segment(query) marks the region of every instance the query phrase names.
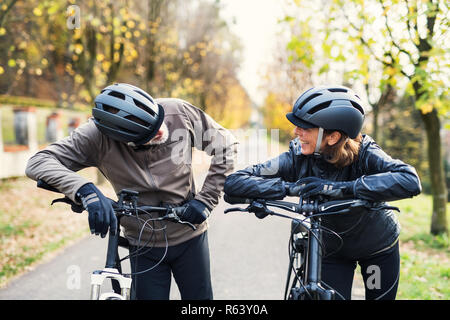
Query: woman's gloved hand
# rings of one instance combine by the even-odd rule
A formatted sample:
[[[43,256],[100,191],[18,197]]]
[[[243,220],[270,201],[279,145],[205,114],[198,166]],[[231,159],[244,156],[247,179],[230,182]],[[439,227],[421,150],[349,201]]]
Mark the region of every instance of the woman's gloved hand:
[[[354,187],[355,181],[332,181],[323,179],[316,177],[307,177],[300,179],[294,183],[287,183],[286,189],[287,195],[292,196],[302,196],[305,198],[321,195],[337,199],[338,198],[342,198],[348,196],[354,196]]]
[[[112,235],[115,235],[117,228],[117,219],[110,200],[104,196],[100,190],[92,183],[84,184],[77,192],[77,195],[81,201],[84,207],[88,212],[88,218],[90,229],[92,234],[100,235],[103,239],[108,231],[108,227]]]

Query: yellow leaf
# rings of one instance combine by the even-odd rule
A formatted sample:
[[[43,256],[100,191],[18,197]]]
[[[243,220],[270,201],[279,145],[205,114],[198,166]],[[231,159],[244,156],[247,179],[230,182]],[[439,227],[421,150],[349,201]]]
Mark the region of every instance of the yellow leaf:
[[[79,74],[75,75],[75,79],[74,77],[75,82],[80,84],[84,82],[84,78],[80,75]]]
[[[82,44],[77,43],[77,44],[74,45],[74,50],[76,54],[81,54],[81,52],[82,52],[84,48]]]
[[[433,108],[432,104],[430,103],[424,103],[424,104],[420,106],[420,111],[421,109],[422,114],[427,114],[431,112],[432,112]]]
[[[107,72],[109,71],[111,64],[109,61],[103,61],[102,65],[102,69]]]
[[[4,69],[1,65],[0,67],[0,74],[3,74],[4,73]]]
[[[82,33],[81,30],[82,29],[74,29],[73,34],[73,39],[76,39],[74,40],[81,38]]]
[[[6,33],[6,29],[2,27],[1,29],[0,27],[0,36],[2,36]]]
[[[114,52],[113,60],[114,62],[118,62],[120,60],[120,56],[119,52]]]
[[[8,66],[11,67],[15,67],[16,65],[16,61],[13,59],[9,59],[8,62]]]
[[[39,8],[37,7],[33,9],[33,13],[34,15],[40,17],[38,16],[42,16],[42,10]]]

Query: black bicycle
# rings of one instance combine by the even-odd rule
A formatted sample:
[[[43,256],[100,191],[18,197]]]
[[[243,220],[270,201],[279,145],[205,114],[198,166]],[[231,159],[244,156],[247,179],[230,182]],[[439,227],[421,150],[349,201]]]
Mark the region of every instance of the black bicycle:
[[[118,221],[115,234],[109,233],[105,267],[101,270],[95,270],[91,275],[91,287],[90,300],[129,300],[133,275],[137,273],[126,274],[122,273],[121,262],[132,257],[144,254],[151,246],[147,243],[141,245],[130,255],[120,258],[118,250],[119,246],[128,248],[129,244],[127,239],[120,236],[120,219],[125,216],[131,216],[141,221],[141,231],[149,227],[150,223],[164,220],[189,225],[193,230],[197,229],[194,225],[186,221],[181,220],[179,216],[178,208],[147,206],[138,206],[138,192],[132,190],[124,189],[118,193],[118,202],[110,199]],[[72,211],[80,213],[85,210],[83,206],[75,203],[68,197],[54,199],[51,204],[58,202],[62,202],[71,205]],[[111,279],[114,292],[109,292],[101,293],[101,287],[106,279]],[[59,193],[60,191],[49,185],[44,180],[38,180],[36,185],[40,188]],[[163,256],[152,268],[160,264],[166,255]],[[166,254],[168,247],[167,236],[166,238]],[[139,273],[144,273],[151,269],[140,271]],[[139,218],[143,216],[147,217],[145,219]],[[149,230],[155,231],[154,227]],[[158,215],[154,217],[152,213]]]
[[[382,208],[398,210],[398,208],[389,206],[383,203],[375,203],[359,199],[347,199],[327,201],[320,199],[304,199],[300,197],[299,204],[280,200],[250,199],[225,196],[225,201],[231,204],[248,204],[247,208],[234,207],[226,209],[225,213],[236,211],[255,213],[258,218],[262,218],[268,215],[291,219],[291,233],[289,241],[289,264],[284,297],[285,300],[333,300],[338,293],[321,280],[321,268],[324,246],[322,239],[323,231],[336,235],[336,239],[340,240],[340,245],[332,252],[336,252],[343,246],[343,240],[336,232],[322,225],[322,218],[325,216],[349,213],[362,208],[373,210],[378,210]],[[291,216],[272,211],[269,207],[274,207],[298,214],[297,216]],[[292,273],[294,276],[291,283]],[[331,251],[325,254],[332,254]]]

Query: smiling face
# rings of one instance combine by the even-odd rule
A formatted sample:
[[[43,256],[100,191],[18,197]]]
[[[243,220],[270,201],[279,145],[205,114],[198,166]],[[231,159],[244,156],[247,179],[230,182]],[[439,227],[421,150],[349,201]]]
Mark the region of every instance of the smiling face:
[[[297,126],[294,130],[295,135],[297,136],[301,144],[301,153],[305,155],[310,155],[314,153],[316,145],[319,128],[314,128],[304,129]],[[322,150],[324,146],[329,145],[334,145],[341,138],[341,134],[337,131],[333,131],[330,135],[324,134],[321,144],[320,150]]]

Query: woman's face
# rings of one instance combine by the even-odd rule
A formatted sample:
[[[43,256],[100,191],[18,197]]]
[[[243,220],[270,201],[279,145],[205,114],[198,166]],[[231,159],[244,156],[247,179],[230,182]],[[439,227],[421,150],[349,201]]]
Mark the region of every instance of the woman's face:
[[[314,153],[316,145],[319,129],[317,128],[304,129],[297,126],[294,131],[295,135],[299,138],[301,145],[301,153],[305,155],[310,155]],[[333,145],[339,140],[341,136],[339,132],[335,131],[329,135],[324,135],[321,144],[321,149],[327,145]]]
[[[299,127],[296,127],[294,131],[295,134],[298,138],[301,144],[301,153],[305,155],[309,155],[314,153],[315,148],[319,129],[317,128],[304,129]]]

